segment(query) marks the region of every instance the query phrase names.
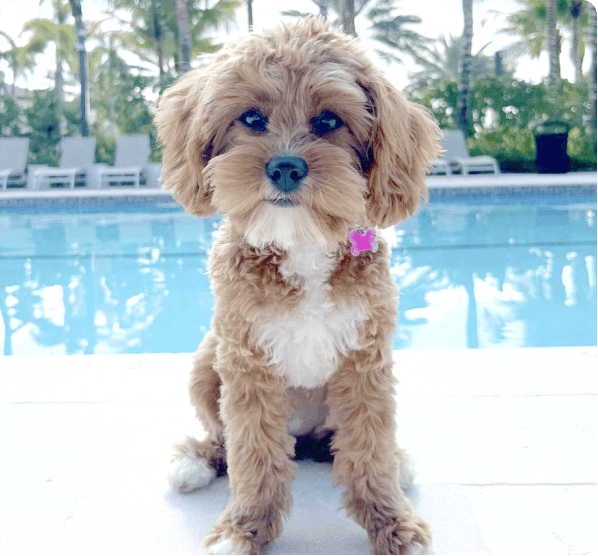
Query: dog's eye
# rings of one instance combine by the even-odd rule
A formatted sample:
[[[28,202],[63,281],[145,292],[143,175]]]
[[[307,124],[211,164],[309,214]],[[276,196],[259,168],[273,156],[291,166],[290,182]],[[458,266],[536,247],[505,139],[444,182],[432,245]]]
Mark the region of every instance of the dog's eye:
[[[319,136],[322,136],[343,126],[344,124],[341,118],[332,112],[326,110],[311,119],[311,124],[313,133]]]
[[[253,109],[246,112],[239,118],[242,124],[248,128],[256,131],[261,132],[266,131],[268,124],[268,118],[257,110]]]

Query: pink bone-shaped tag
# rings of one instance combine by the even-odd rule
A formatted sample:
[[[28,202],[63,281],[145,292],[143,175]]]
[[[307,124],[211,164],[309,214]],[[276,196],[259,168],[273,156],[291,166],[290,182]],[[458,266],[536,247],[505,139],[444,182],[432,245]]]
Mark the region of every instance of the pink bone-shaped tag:
[[[349,238],[352,244],[350,250],[353,255],[357,257],[362,251],[369,251],[376,252],[378,248],[375,238],[376,236],[375,231],[370,229],[364,230],[358,229],[360,230],[352,230],[349,234]]]

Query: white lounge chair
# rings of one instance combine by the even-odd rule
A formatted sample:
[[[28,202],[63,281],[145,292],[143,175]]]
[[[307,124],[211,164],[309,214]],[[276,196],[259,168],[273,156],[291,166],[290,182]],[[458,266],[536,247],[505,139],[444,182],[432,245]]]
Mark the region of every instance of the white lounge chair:
[[[499,174],[500,170],[498,163],[493,157],[487,156],[477,156],[471,157],[467,148],[465,138],[463,132],[459,130],[443,130],[442,147],[445,152],[442,158],[432,161],[432,173],[440,173],[438,169],[449,175],[451,175],[453,167],[464,174],[488,172]]]
[[[439,158],[430,162],[429,173],[433,175],[443,174],[447,175],[451,175],[451,168],[449,162],[443,158]]]
[[[88,137],[66,138],[61,139],[61,157],[58,169],[49,167],[36,170],[33,175],[32,184],[32,189],[40,189],[55,186],[64,186],[74,189],[76,181],[87,183],[87,179],[88,173],[94,162],[95,158],[95,147],[96,141],[94,137]]]
[[[19,137],[17,138],[12,137],[8,138],[0,138],[0,189],[7,189],[9,178],[18,184],[26,184],[24,175],[26,167],[29,144],[29,138],[25,137]]]
[[[150,151],[150,143],[149,136],[145,135],[131,135],[118,137],[115,155],[115,163],[113,167],[109,166],[98,167],[94,170],[97,181],[97,185],[101,188],[106,187],[128,185],[139,187],[142,179],[144,170],[148,163]]]

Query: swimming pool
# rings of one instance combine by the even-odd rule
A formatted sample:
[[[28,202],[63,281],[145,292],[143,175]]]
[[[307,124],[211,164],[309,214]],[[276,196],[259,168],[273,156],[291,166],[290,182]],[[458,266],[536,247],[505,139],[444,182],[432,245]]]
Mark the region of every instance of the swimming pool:
[[[207,253],[219,218],[202,220],[186,215],[173,201],[163,196],[131,204],[90,202],[53,204],[50,208],[42,202],[0,206],[0,333],[4,355],[97,353],[193,352],[210,325],[213,301],[206,272]],[[596,345],[596,197],[595,193],[580,191],[570,194],[512,194],[474,195],[466,193],[437,194],[416,217],[383,233],[393,247],[391,267],[401,291],[398,326],[394,341],[395,349],[473,348]]]

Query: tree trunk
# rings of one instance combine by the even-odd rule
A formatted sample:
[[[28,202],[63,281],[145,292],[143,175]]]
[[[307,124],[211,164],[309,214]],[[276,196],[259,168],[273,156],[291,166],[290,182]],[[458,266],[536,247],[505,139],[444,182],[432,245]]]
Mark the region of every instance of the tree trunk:
[[[572,0],[570,7],[570,12],[572,19],[573,42],[571,52],[571,60],[575,69],[575,82],[580,83],[582,79],[582,57],[580,52],[579,19],[582,13],[583,2],[580,0]]]
[[[81,4],[81,0],[70,0],[72,12],[76,22],[76,28],[78,39],[76,49],[79,53],[80,93],[80,129],[82,137],[88,137],[88,127],[87,120],[88,108],[87,65],[86,57],[85,40],[86,31],[83,22]]]
[[[317,0],[316,3],[318,5],[319,9],[319,15],[326,19],[327,19],[328,15],[328,6],[329,0]]]
[[[342,25],[344,32],[351,35],[356,36],[355,23],[355,17],[354,0],[341,0],[341,11]]]
[[[458,123],[459,127],[467,138],[469,135],[469,104],[472,58],[473,13],[473,0],[462,0],[463,16],[464,20],[463,35],[463,49],[461,65],[461,76],[459,89],[458,112]]]
[[[559,49],[556,26],[556,17],[557,11],[556,0],[546,0],[546,14],[547,36],[547,47],[549,59],[548,90],[550,104],[556,107],[556,101],[557,93],[556,89],[559,76]]]
[[[62,136],[66,135],[67,129],[67,124],[63,109],[64,93],[64,80],[62,58],[58,42],[56,45],[56,59],[55,82],[56,104],[56,109],[59,125],[60,135]]]
[[[161,8],[161,0],[152,0],[151,5],[151,14],[153,22],[153,34],[156,45],[156,51],[158,59],[159,77],[159,81],[160,91],[162,91],[164,86],[164,77],[165,73],[164,68],[164,62],[162,42]]]
[[[179,38],[179,45],[180,57],[177,69],[179,74],[184,74],[190,70],[191,44],[191,36],[189,22],[189,8],[187,0],[175,0],[175,6]]]
[[[247,0],[248,25],[248,32],[251,33],[253,32],[253,0]]]
[[[13,72],[13,78],[11,88],[11,95],[14,99],[16,96],[16,91],[17,69],[17,64],[15,63],[11,68]]]

